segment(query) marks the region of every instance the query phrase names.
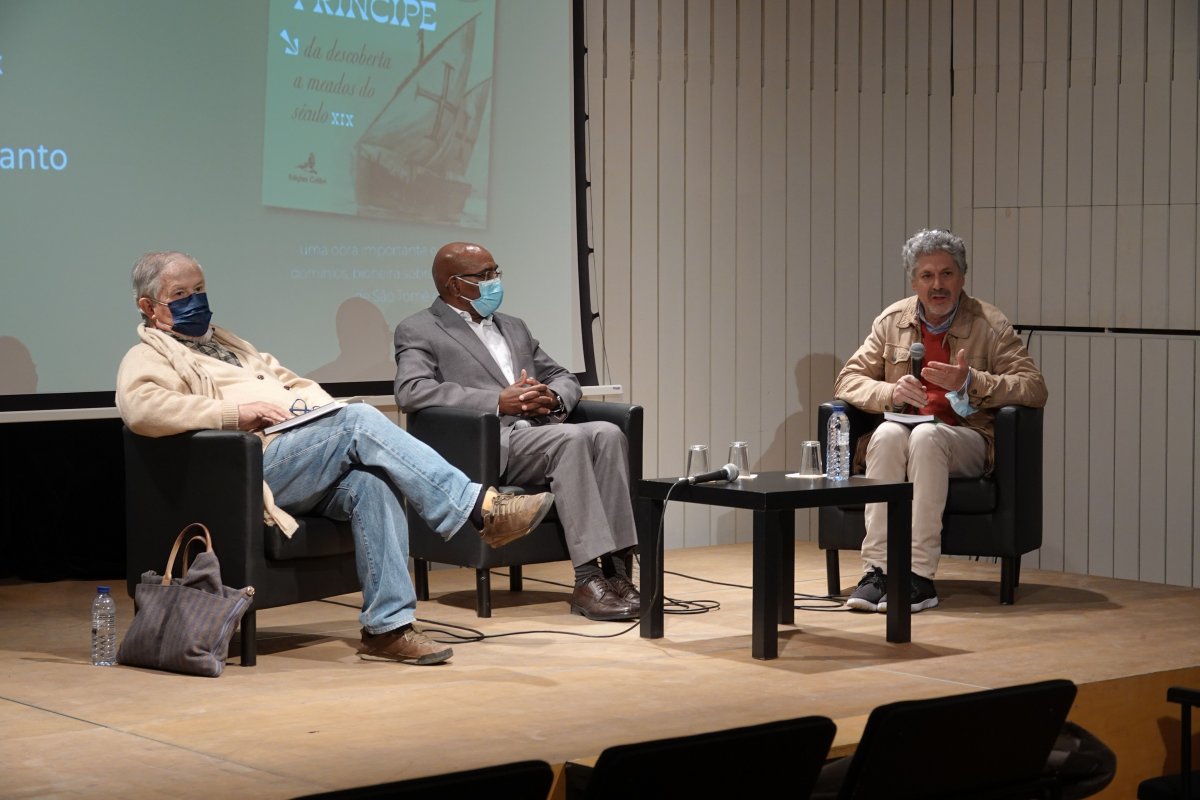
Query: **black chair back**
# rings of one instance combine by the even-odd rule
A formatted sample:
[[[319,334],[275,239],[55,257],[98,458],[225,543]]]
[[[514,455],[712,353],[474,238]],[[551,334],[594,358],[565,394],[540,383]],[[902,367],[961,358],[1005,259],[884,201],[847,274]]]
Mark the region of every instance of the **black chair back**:
[[[586,798],[620,797],[630,800],[670,797],[755,797],[776,795],[780,786],[787,786],[787,797],[808,798],[832,743],[836,728],[833,720],[819,715],[743,727],[609,747],[601,753],[587,781]]]
[[[1076,687],[1071,681],[1059,679],[937,698],[903,701],[876,707],[869,716],[861,740],[849,764],[839,795],[840,800],[855,798],[969,798],[975,800],[1053,796],[1054,782],[1045,775],[1047,760],[1075,699]]]

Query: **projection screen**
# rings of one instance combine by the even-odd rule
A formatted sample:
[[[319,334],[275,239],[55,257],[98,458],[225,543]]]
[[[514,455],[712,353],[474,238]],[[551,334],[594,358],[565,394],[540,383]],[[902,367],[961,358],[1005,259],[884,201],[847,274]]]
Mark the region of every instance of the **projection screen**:
[[[447,241],[475,241],[490,249],[504,271],[504,310],[525,317],[550,354],[577,371],[582,368],[577,297],[572,100],[571,3],[518,0],[59,0],[0,0],[0,229],[3,233],[0,303],[0,411],[32,397],[45,409],[74,393],[112,392],[117,362],[137,338],[129,269],[146,250],[176,249],[190,253],[204,266],[215,323],[230,328],[297,371],[325,382],[390,381],[394,373],[391,333],[397,321],[431,303],[431,256]]]

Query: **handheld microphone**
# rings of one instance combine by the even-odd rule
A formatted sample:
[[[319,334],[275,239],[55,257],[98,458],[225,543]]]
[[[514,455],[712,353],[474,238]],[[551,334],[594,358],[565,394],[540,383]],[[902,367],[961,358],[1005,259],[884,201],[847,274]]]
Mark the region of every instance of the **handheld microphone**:
[[[732,463],[728,463],[718,470],[713,471],[686,478],[686,482],[690,485],[701,483],[720,481],[731,482],[738,479],[740,473],[738,467]]]
[[[910,346],[911,370],[911,374],[920,381],[921,377],[920,373],[923,368],[923,361],[925,354],[925,345],[919,341]],[[905,411],[911,410],[911,413],[919,413],[919,410],[910,405],[906,405]]]
[[[920,380],[920,374],[923,367],[923,361],[925,354],[925,347],[922,343],[918,342],[910,346],[911,366],[911,374]]]

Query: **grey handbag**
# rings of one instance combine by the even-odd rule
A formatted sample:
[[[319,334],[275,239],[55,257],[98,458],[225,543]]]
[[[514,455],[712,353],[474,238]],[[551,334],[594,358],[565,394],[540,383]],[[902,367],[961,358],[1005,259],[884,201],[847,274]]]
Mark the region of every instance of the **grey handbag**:
[[[122,665],[147,667],[216,678],[222,673],[233,633],[252,601],[255,588],[236,589],[222,585],[219,565],[208,529],[202,523],[191,523],[179,533],[171,550],[163,576],[151,571],[144,572],[135,590],[136,613],[119,649],[117,660]],[[198,553],[189,568],[186,554],[193,542],[203,543],[205,549]],[[172,578],[174,562],[182,547],[181,578]],[[196,529],[202,532],[187,536]]]

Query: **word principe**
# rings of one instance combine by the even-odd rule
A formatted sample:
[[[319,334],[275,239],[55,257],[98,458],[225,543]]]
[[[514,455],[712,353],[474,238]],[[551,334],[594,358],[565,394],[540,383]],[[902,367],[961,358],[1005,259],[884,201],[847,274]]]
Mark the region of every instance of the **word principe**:
[[[35,147],[12,147],[0,146],[0,170],[63,171],[68,165],[68,155],[66,151],[60,148],[50,149],[42,144]]]
[[[296,0],[292,10],[305,11],[350,20],[358,20],[407,28],[415,27],[425,31],[434,31],[438,28],[434,17],[437,12],[437,3],[433,0],[306,0]]]

